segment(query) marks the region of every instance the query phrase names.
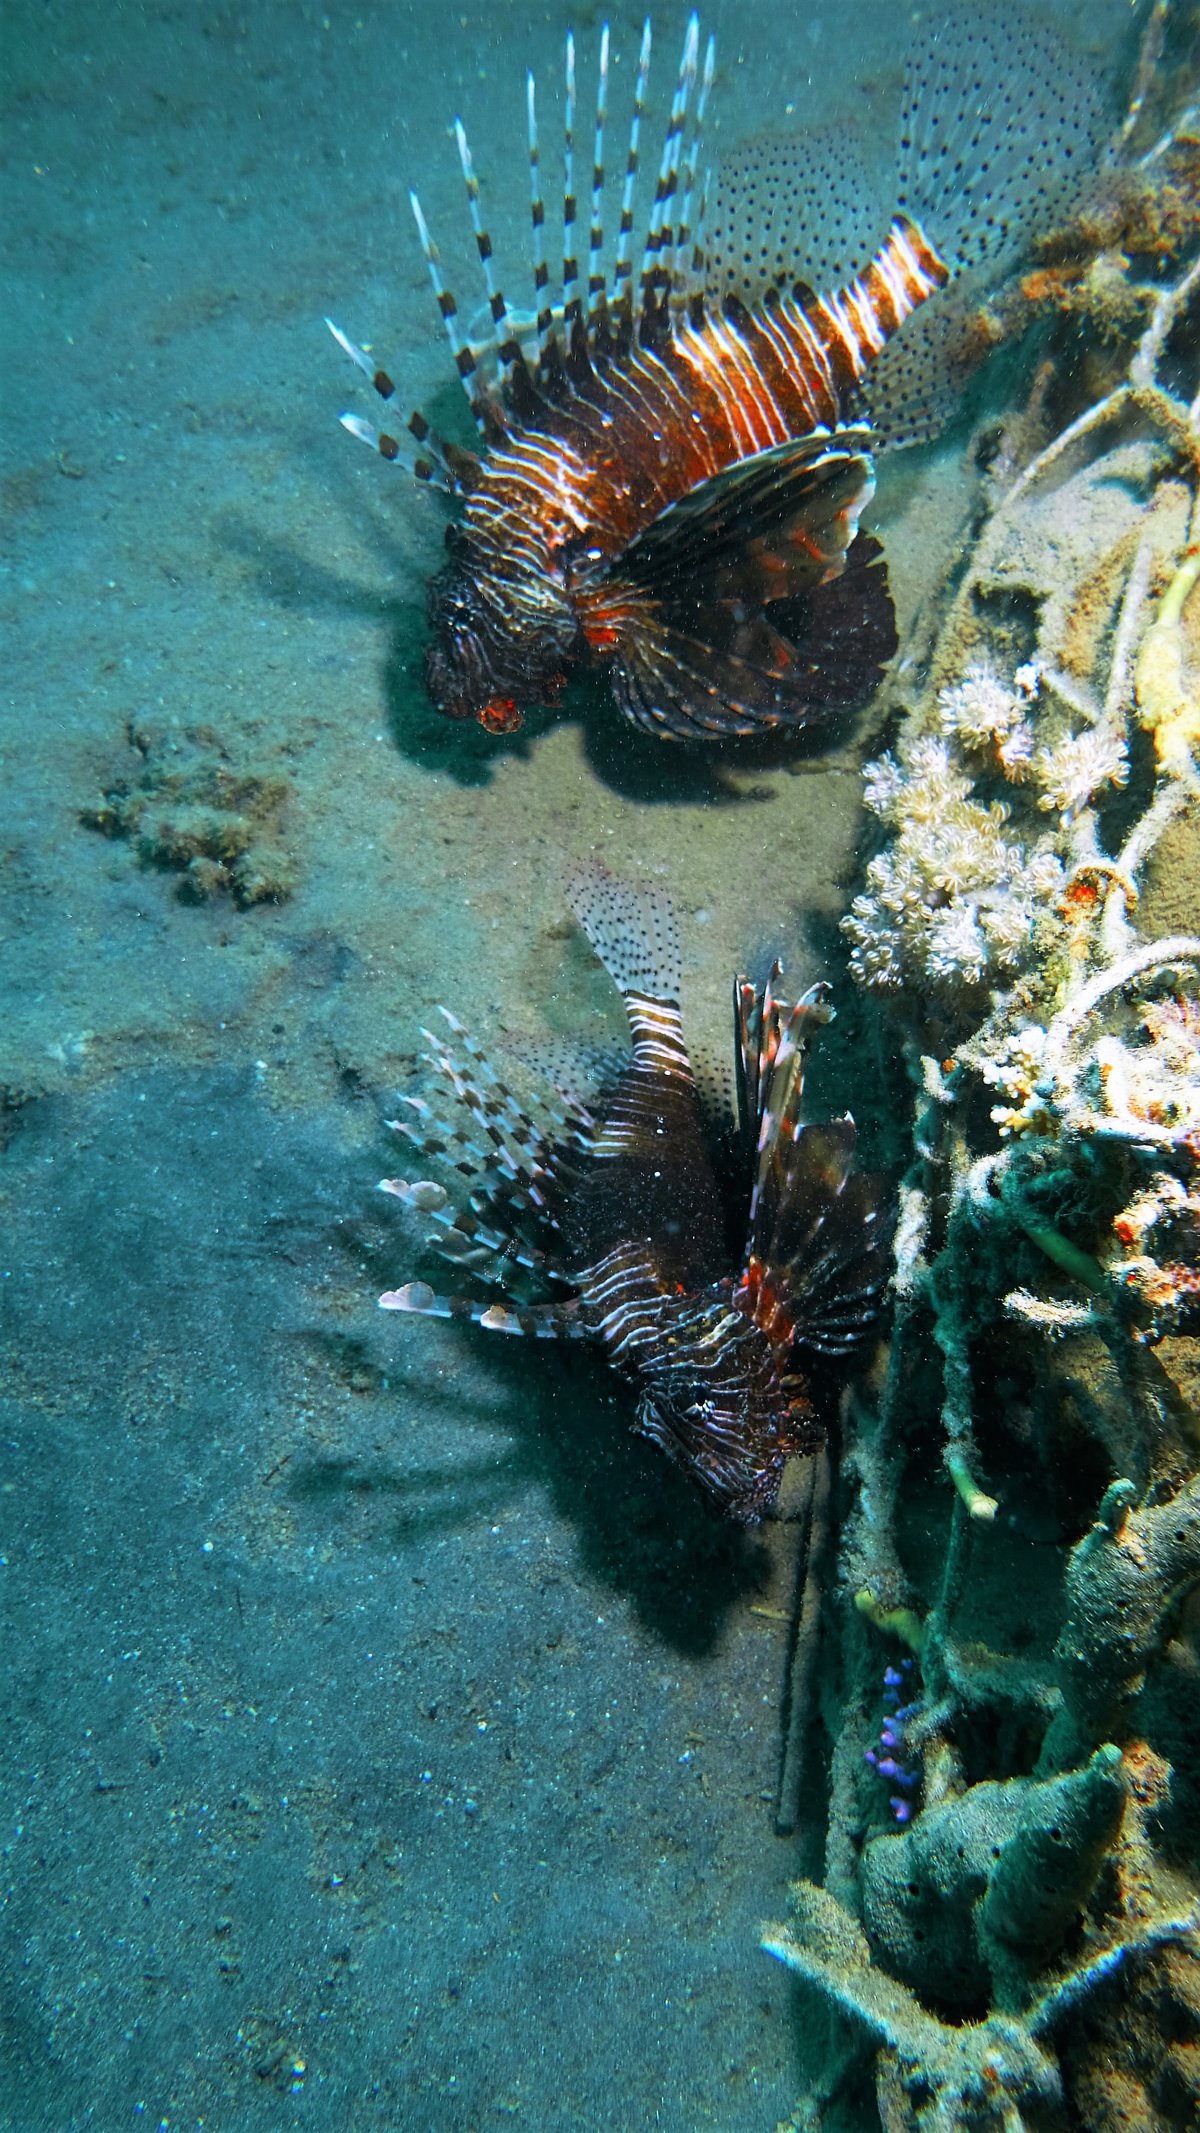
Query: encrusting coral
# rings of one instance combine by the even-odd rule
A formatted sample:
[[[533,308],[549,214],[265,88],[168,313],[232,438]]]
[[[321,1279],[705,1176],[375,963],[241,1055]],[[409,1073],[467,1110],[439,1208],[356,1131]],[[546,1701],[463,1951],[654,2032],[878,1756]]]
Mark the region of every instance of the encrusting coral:
[[[1170,1503],[1134,1510],[1132,1484],[1118,1481],[1105,1495],[1095,1524],[1070,1554],[1062,1628],[1046,1680],[1032,1684],[994,1655],[958,1641],[948,1624],[962,1598],[961,1527],[923,1642],[926,1710],[909,1737],[926,1761],[925,1804],[909,1828],[892,1835],[864,1828],[857,1869],[838,1892],[803,1881],[793,1886],[790,1923],[770,1928],[764,1945],[873,2040],[877,2096],[883,2125],[933,2132],[1060,2125],[1065,2086],[1058,2058],[1068,2031],[1078,2040],[1087,2009],[1122,1993],[1126,2010],[1141,1979],[1170,1999],[1169,1961],[1194,1960],[1200,1915],[1193,1892],[1154,1857],[1149,1835],[1169,1796],[1171,1775],[1129,1726],[1141,1682],[1182,1592],[1200,1576],[1200,1483],[1193,1480]],[[966,1783],[956,1740],[980,1709],[1011,1723],[1049,1715],[1036,1768],[1029,1776]],[[1194,2050],[1161,2083],[1193,2111],[1198,2091],[1186,2078]],[[1178,1991],[1173,2015],[1181,2044],[1198,2026],[1181,2018]],[[1144,2125],[1188,2124],[1189,2117],[1156,2116],[1148,2103]],[[1128,1737],[1124,1748],[1102,1737],[1109,1728]]]
[[[901,655],[893,740],[865,774],[878,842],[845,923],[855,976],[892,1008],[913,1083],[913,1157],[899,1191],[891,1345],[871,1394],[846,1400],[840,1557],[842,1701],[833,1743],[822,1885],[803,1879],[764,1943],[869,2046],[879,2120],[887,2132],[1141,2127],[1160,2133],[1200,2122],[1200,1798],[1196,1682],[1200,1672],[1200,938],[1190,914],[1200,908],[1200,213],[1180,210],[1200,171],[1192,108],[1126,168],[1109,245],[1029,279],[1023,297],[1091,320],[1099,395],[1079,408],[1041,374],[1030,407],[987,441],[987,496],[964,567]],[[1167,8],[1156,5],[1122,148],[1142,139]],[[1144,276],[1120,247],[1136,217],[1156,234]],[[825,2105],[811,2096],[793,2123],[815,2129]]]
[[[257,766],[238,766],[219,737],[208,727],[177,728],[164,722],[131,721],[128,742],[141,764],[136,773],[113,781],[101,803],[83,810],[82,823],[113,839],[130,839],[143,866],[179,875],[177,893],[184,902],[201,903],[227,893],[239,907],[287,901],[296,886],[296,865],[279,838],[280,820],[292,788],[289,776]]]

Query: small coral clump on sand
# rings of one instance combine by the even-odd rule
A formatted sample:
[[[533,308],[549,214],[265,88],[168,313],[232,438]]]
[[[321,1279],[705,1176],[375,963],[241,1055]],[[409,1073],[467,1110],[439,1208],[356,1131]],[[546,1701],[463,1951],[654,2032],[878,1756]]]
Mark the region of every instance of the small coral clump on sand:
[[[258,903],[285,903],[296,888],[297,868],[279,838],[280,820],[291,790],[290,778],[264,768],[235,765],[225,744],[208,727],[173,728],[132,723],[128,739],[143,765],[137,775],[115,781],[99,804],[82,811],[83,824],[113,839],[129,839],[145,867],[177,875],[179,899],[195,905],[227,894],[243,910]]]

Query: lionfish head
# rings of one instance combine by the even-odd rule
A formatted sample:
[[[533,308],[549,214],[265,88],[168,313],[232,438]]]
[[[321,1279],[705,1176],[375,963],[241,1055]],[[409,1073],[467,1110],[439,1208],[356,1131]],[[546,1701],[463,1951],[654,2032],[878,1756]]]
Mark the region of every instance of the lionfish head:
[[[580,653],[580,627],[567,600],[543,575],[526,584],[509,578],[491,588],[487,574],[476,565],[467,540],[453,527],[448,538],[451,559],[429,584],[428,615],[436,640],[426,649],[426,679],[431,700],[442,715],[456,720],[475,719],[490,733],[514,732],[521,726],[524,707],[554,704],[566,683],[568,663]]]

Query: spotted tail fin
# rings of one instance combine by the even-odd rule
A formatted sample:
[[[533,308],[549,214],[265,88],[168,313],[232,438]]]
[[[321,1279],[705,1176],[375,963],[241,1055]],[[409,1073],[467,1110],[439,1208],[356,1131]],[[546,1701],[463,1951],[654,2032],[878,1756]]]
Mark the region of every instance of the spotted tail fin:
[[[924,28],[905,68],[895,169],[885,198],[870,155],[846,125],[774,130],[740,145],[722,163],[711,220],[705,286],[715,299],[760,306],[799,279],[822,292],[840,288],[833,324],[877,250],[890,214],[930,248],[954,282],[874,356],[863,391],[878,442],[906,445],[935,435],[953,413],[967,377],[986,349],[975,323],[984,294],[1007,276],[1037,233],[1061,225],[1095,183],[1110,129],[1105,86],[1098,71],[1064,45],[1050,28],[1002,0],[974,0],[947,20]],[[862,341],[851,307],[848,322]]]
[[[1015,256],[1039,229],[1049,229],[1071,208],[1093,171],[1109,127],[1100,78],[1044,25],[1009,5],[989,10],[986,5],[962,9],[922,36],[906,67],[900,130],[898,203],[956,270],[988,263],[993,271]]]
[[[667,891],[649,884],[633,885],[618,879],[598,860],[578,870],[567,886],[568,902],[596,953],[626,999],[635,996],[678,1004],[681,987],[681,954],[677,920]]]
[[[881,444],[904,445],[935,437],[953,415],[964,388],[991,344],[979,329],[981,304],[1016,270],[1034,238],[1063,225],[1097,185],[1111,128],[1103,82],[1095,69],[1067,48],[1048,26],[1014,8],[970,7],[928,32],[907,68],[900,131],[898,205],[918,224],[952,267],[954,285],[885,350],[869,382],[870,413]]]
[[[873,161],[850,121],[821,125],[805,124],[802,131],[771,128],[739,144],[720,160],[709,221],[706,261],[707,289],[717,303],[732,295],[751,308],[759,307],[768,291],[787,291],[798,281],[817,291],[840,287],[852,280],[878,249],[896,203],[881,194]]]

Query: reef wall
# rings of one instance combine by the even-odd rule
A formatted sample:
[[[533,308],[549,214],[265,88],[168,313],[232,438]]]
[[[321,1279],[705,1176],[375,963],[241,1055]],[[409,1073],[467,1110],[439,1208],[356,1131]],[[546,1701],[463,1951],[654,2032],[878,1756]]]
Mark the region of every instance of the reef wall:
[[[887,2133],[916,2128],[1183,2128],[1200,2120],[1200,1965],[1196,1965],[1200,1618],[1200,783],[1200,146],[1166,9],[1154,9],[1132,102],[1095,202],[992,307],[992,338],[1032,335],[1040,358],[1022,405],[975,431],[980,506],[959,566],[897,660],[887,748],[866,770],[875,841],[845,926],[855,975],[888,1016],[912,1086],[912,1153],[901,1189],[890,1347],[872,1386],[846,1401],[833,1636],[816,1672],[829,1733],[829,1810],[821,1875],[793,1885],[790,1916],[764,1943],[836,2017],[832,2071],[796,2112],[795,2126],[859,2124],[867,2083]]]

